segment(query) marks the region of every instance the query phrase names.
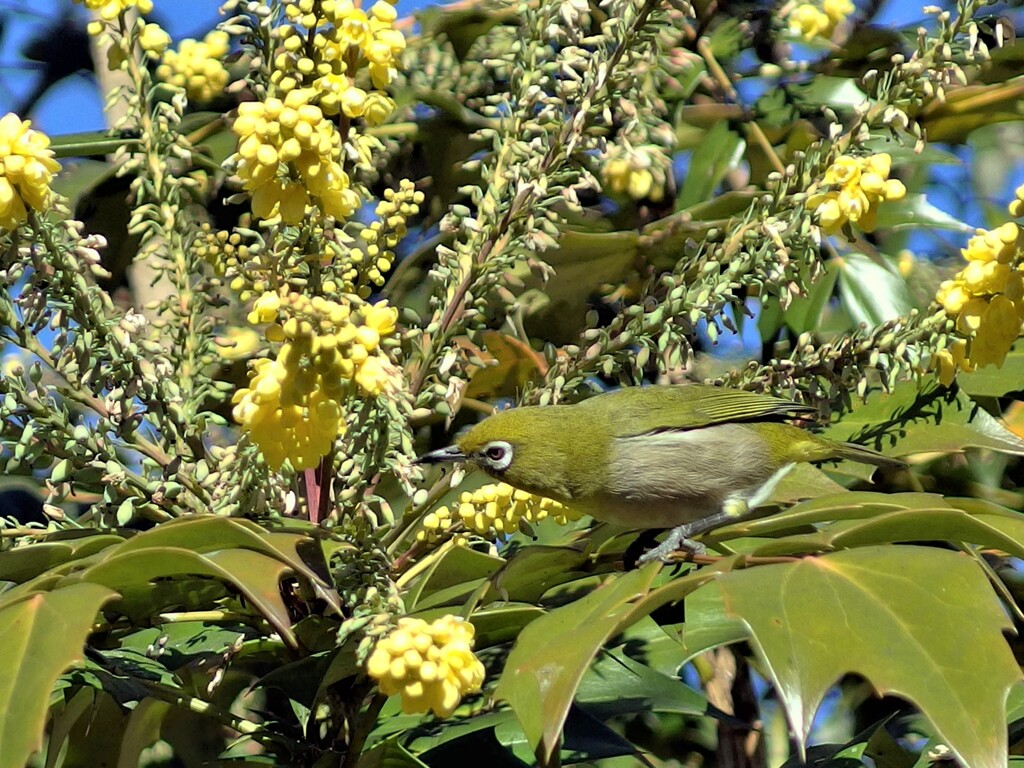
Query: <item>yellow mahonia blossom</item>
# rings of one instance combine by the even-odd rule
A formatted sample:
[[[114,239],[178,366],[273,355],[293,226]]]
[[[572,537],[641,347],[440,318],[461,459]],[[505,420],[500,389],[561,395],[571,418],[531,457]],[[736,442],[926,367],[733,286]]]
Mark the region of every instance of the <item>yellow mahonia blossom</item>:
[[[432,542],[439,540],[457,523],[461,523],[465,529],[489,537],[511,534],[519,530],[521,522],[536,523],[549,517],[559,524],[564,525],[581,517],[579,513],[554,500],[537,496],[515,488],[505,483],[486,484],[475,491],[461,493],[459,506],[454,511],[444,506],[424,516],[421,530],[417,532],[417,540]]]
[[[410,714],[431,711],[440,718],[450,716],[466,694],[479,692],[484,679],[484,667],[472,651],[475,631],[471,623],[459,617],[446,615],[430,623],[420,619],[406,617],[399,620],[396,628],[377,641],[366,667],[368,675],[377,681],[379,689],[386,695],[400,695],[404,712]]]
[[[285,224],[298,224],[305,218],[306,206],[315,202],[325,214],[343,220],[352,215],[360,203],[360,197],[350,186],[349,177],[342,168],[341,140],[333,122],[326,119],[320,108],[310,103],[315,94],[311,88],[290,91],[284,99],[270,98],[263,102],[247,102],[240,105],[233,129],[239,139],[237,153],[233,157],[238,175],[242,178],[244,188],[252,194],[252,212],[263,220],[278,215]]]
[[[946,349],[936,353],[933,364],[943,384],[951,384],[958,370],[968,371],[988,365],[1001,367],[1012,344],[1020,336],[1024,322],[1024,271],[1020,266],[1020,257],[1024,250],[1024,231],[1011,221],[993,230],[979,229],[961,252],[969,264],[950,280],[944,281],[940,286],[936,299],[948,316],[955,319],[958,338]]]
[[[275,31],[280,46],[274,58],[271,81],[280,96],[295,88],[312,87],[316,95],[314,101],[328,116],[343,114],[350,118],[364,118],[369,125],[379,124],[394,110],[394,103],[383,91],[391,82],[397,71],[398,57],[405,48],[405,37],[394,26],[397,14],[392,4],[379,0],[367,12],[349,0],[291,0],[283,5],[285,16],[292,25],[283,25]],[[368,91],[356,85],[355,76],[365,67],[375,91]]]
[[[387,189],[375,210],[376,219],[360,231],[359,238],[365,242],[362,247],[348,249],[340,273],[343,291],[356,293],[362,298],[368,297],[372,289],[370,285],[381,286],[385,283],[385,274],[390,271],[395,258],[394,249],[408,232],[407,220],[417,214],[424,197],[423,193],[418,191],[410,180],[401,180],[397,190]]]
[[[823,181],[832,190],[811,196],[807,205],[815,210],[821,230],[828,235],[836,233],[847,223],[856,225],[866,233],[875,230],[878,206],[884,201],[901,199],[906,193],[905,186],[898,180],[888,178],[891,168],[891,157],[885,152],[865,157],[841,156],[826,171]]]
[[[1024,216],[1024,184],[1023,184],[1015,189],[1015,199],[1011,201],[1008,207],[1010,215],[1017,218]]]
[[[818,3],[810,2],[800,3],[793,8],[786,17],[789,29],[794,34],[801,36],[806,40],[810,40],[816,37],[831,38],[836,28],[845,21],[847,17],[855,11],[855,7],[850,0],[824,0]]]
[[[394,334],[398,311],[383,302],[373,305],[352,304],[292,293],[284,297],[268,291],[257,300],[247,319],[253,324],[269,323],[265,333],[268,341],[281,344],[276,357],[252,360],[249,386],[235,393],[233,416],[248,431],[270,465],[276,471],[287,459],[296,470],[314,467],[330,450],[334,441],[344,430],[344,401],[355,385],[361,395],[378,396],[396,387],[398,371],[380,348],[381,339]]]
[[[49,205],[52,197],[50,185],[55,173],[60,170],[60,165],[53,157],[53,151],[49,148],[50,140],[44,133],[30,129],[31,121],[23,121],[15,113],[7,113],[0,121],[0,229],[14,230],[27,219],[27,206],[37,211],[45,211]]]
[[[144,15],[152,12],[153,8],[152,0],[79,0],[87,9],[97,11],[101,18],[108,22],[117,18],[123,12],[135,8],[139,13]]]
[[[207,34],[201,42],[190,38],[181,41],[176,49],[167,50],[164,54],[162,63],[156,68],[156,76],[160,80],[184,89],[189,99],[196,102],[208,102],[220,95],[228,84],[229,74],[223,63],[224,58],[230,50],[228,33],[215,30]]]
[[[647,199],[657,203],[663,199],[667,179],[665,169],[653,161],[652,156],[660,157],[663,153],[658,149],[654,150],[657,154],[647,151],[624,148],[617,148],[609,151],[609,157],[604,164],[602,171],[604,186],[609,193],[619,195],[627,195],[634,200]]]
[[[171,39],[169,34],[156,23],[140,21],[141,30],[138,37],[139,45],[149,58],[154,59],[159,59],[165,52],[171,44]]]

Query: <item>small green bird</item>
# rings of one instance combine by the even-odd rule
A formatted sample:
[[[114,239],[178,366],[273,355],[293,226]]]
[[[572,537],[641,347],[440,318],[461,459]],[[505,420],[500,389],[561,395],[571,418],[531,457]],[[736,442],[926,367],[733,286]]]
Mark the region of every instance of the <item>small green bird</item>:
[[[674,528],[666,541],[639,560],[640,564],[666,556],[681,546],[697,551],[703,549],[689,538],[740,517],[769,498],[777,484],[796,463],[846,459],[881,466],[904,466],[902,462],[856,444],[835,442],[784,421],[788,418],[817,413],[813,408],[785,399],[738,390],[703,385],[634,387],[601,394],[574,405],[520,407],[498,412],[468,430],[454,445],[422,455],[416,463],[469,462],[496,479],[534,494],[549,497],[602,521],[633,528]]]

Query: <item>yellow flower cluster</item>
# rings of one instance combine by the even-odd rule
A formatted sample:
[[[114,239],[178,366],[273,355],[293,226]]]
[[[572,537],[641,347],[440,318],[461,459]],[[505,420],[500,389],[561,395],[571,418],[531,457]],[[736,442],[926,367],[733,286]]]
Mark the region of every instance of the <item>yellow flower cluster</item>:
[[[634,200],[647,199],[658,203],[663,199],[666,180],[664,171],[653,163],[650,152],[627,150],[618,150],[604,163],[602,173],[605,188],[610,194],[627,195]]]
[[[1024,217],[1024,184],[1015,189],[1015,198],[1008,206],[1010,215],[1016,218]]]
[[[270,80],[284,94],[297,87],[311,86],[318,95],[316,102],[327,115],[343,114],[350,118],[363,118],[370,126],[382,123],[394,108],[394,103],[383,91],[391,82],[396,72],[397,58],[405,48],[404,35],[393,26],[398,15],[392,3],[379,0],[367,12],[350,0],[290,0],[284,3],[285,16],[292,25],[283,25],[275,31],[281,45]],[[365,64],[375,91],[367,91],[355,85],[355,74]]]
[[[294,225],[304,220],[307,204],[316,203],[326,215],[341,219],[349,218],[361,202],[359,196],[350,186],[350,181],[341,164],[341,140],[331,121],[325,118],[321,109],[311,103],[315,91],[308,89],[291,90],[284,99],[270,98],[263,102],[247,102],[240,105],[233,129],[240,141],[234,160],[245,189],[251,193],[253,213],[263,220],[278,215],[285,224]]]
[[[139,45],[149,58],[154,59],[159,59],[165,52],[171,43],[170,35],[156,23],[140,21],[141,28],[138,37]]]
[[[823,184],[839,188],[812,196],[808,202],[809,207],[815,209],[820,227],[824,233],[830,235],[836,233],[848,222],[856,225],[866,232],[874,231],[879,203],[884,201],[901,199],[906,193],[905,186],[897,179],[888,179],[891,167],[891,157],[885,152],[866,157],[841,156],[826,170]]]
[[[252,360],[249,386],[235,393],[233,417],[247,429],[273,469],[278,469],[287,458],[296,471],[313,467],[329,452],[336,437],[344,431],[342,403],[354,382],[363,395],[376,396],[391,390],[398,372],[380,347],[381,339],[394,333],[398,311],[383,302],[373,305],[353,305],[295,293],[284,296],[267,292],[258,299],[248,317],[251,324],[270,323],[265,333],[268,342],[283,342],[276,357]]]
[[[230,50],[230,38],[226,32],[215,30],[207,34],[201,42],[191,38],[182,40],[176,49],[167,50],[163,55],[163,60],[156,70],[156,77],[164,82],[183,88],[191,101],[202,103],[211,101],[223,93],[229,79],[229,74],[223,63],[224,58]]]
[[[364,248],[352,248],[348,250],[346,260],[341,272],[342,290],[358,294],[362,298],[367,298],[371,292],[371,285],[382,286],[385,281],[385,274],[390,271],[395,257],[394,249],[408,232],[407,220],[417,214],[424,197],[423,193],[416,190],[412,180],[401,180],[398,189],[385,189],[384,196],[375,209],[376,219],[361,230],[359,236],[365,243]]]
[[[838,26],[851,14],[855,11],[855,7],[851,0],[824,0],[819,4],[808,2],[800,3],[790,11],[787,17],[788,27],[792,33],[800,36],[809,41],[816,37],[830,39]]]
[[[959,370],[968,371],[991,364],[1001,367],[1012,344],[1020,336],[1024,322],[1024,269],[1017,265],[1024,250],[1024,231],[1011,221],[993,230],[979,229],[961,252],[969,264],[951,280],[943,281],[935,298],[948,315],[956,320],[956,330],[960,337],[948,347],[936,354],[933,365],[938,371],[940,380],[948,386]]]
[[[406,617],[399,620],[397,627],[377,642],[367,662],[367,673],[376,680],[382,693],[401,696],[403,711],[408,714],[432,711],[438,717],[449,717],[466,694],[479,692],[484,679],[484,667],[472,651],[475,631],[471,623],[458,617],[447,615],[430,623],[420,619]]]
[[[21,120],[15,113],[7,113],[0,121],[0,229],[14,230],[27,219],[27,206],[37,211],[45,211],[52,197],[50,185],[55,173],[60,170],[60,165],[53,157],[53,151],[49,148],[50,140],[44,133],[30,129],[31,121]]]
[[[454,512],[446,506],[441,507],[425,516],[416,537],[418,541],[437,542],[457,523],[461,523],[466,529],[488,537],[513,533],[519,530],[521,522],[536,523],[550,517],[560,525],[564,525],[581,517],[579,513],[554,500],[533,495],[504,483],[485,485],[475,491],[461,493],[459,506]]]
[[[153,9],[152,0],[79,0],[87,9],[97,11],[101,18],[108,22],[115,19],[123,12],[133,8],[137,9],[140,14],[145,15],[151,13]]]

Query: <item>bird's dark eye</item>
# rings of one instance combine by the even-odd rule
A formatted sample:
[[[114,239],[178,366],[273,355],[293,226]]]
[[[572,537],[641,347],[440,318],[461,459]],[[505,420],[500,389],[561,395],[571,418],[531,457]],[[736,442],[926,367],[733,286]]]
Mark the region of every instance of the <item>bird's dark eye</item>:
[[[497,462],[502,460],[505,456],[506,452],[505,448],[498,446],[491,446],[486,449],[485,454],[489,460]]]

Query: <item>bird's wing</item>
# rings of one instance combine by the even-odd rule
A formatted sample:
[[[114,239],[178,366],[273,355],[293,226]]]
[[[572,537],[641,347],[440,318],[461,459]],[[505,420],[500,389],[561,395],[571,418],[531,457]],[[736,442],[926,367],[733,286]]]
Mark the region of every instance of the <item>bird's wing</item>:
[[[614,399],[605,410],[614,437],[627,437],[653,432],[695,429],[723,423],[775,420],[816,412],[814,408],[781,398],[739,390],[700,385],[627,388],[600,397]],[[586,408],[590,401],[584,401],[579,407]]]

